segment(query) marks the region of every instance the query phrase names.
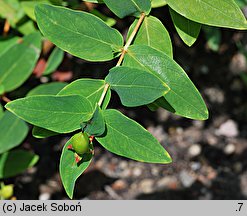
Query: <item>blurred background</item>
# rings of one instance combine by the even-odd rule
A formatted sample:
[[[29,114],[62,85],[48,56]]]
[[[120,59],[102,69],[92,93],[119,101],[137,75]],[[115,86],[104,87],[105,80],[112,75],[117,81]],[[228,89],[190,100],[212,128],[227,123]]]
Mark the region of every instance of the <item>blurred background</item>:
[[[247,58],[247,35],[245,31],[240,31],[207,27],[203,28],[196,43],[190,48],[183,43],[177,34],[170,17],[167,6],[153,9],[151,14],[159,18],[163,23],[169,32],[172,40],[175,60],[184,68],[203,96],[209,109],[210,117],[207,121],[196,121],[176,116],[163,109],[159,109],[155,112],[151,112],[147,107],[127,108],[122,106],[117,95],[113,91],[113,96],[109,107],[116,108],[148,129],[161,143],[167,150],[173,158],[173,163],[168,165],[160,165],[135,162],[112,154],[103,149],[99,144],[95,142],[95,158],[88,170],[77,180],[74,199],[247,199],[247,193]],[[19,175],[5,180],[5,184],[14,184],[14,198],[19,199],[68,199],[62,186],[59,174],[59,160],[62,148],[70,136],[57,136],[39,140],[34,138],[30,132],[21,146],[25,149],[29,149],[35,152],[40,158],[38,164]],[[47,59],[46,53],[50,52],[51,43],[45,42],[43,49],[43,55],[40,59],[31,78],[20,88],[8,95],[12,99],[25,95],[31,88],[39,84],[53,81],[70,82],[79,78],[104,78],[108,72],[116,63],[115,61],[103,63],[90,63],[66,54],[56,71],[48,76],[42,76],[42,66]],[[86,4],[79,1],[75,1],[78,8],[91,11],[94,9],[116,21],[115,27],[126,36],[129,27],[135,18],[118,19],[103,5]],[[246,1],[238,1],[247,17]],[[0,19],[0,29],[4,34],[5,19]],[[10,33],[15,30],[10,28]]]

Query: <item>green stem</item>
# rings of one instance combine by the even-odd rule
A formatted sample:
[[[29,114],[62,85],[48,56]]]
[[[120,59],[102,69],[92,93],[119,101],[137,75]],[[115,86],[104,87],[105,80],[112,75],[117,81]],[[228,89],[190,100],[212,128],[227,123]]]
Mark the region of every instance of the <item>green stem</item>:
[[[142,13],[141,16],[138,21],[134,29],[126,43],[122,50],[121,55],[116,65],[116,66],[120,66],[122,63],[124,59],[126,53],[129,47],[133,41],[146,15],[144,14],[146,13]],[[107,82],[105,85],[105,86],[104,90],[98,103],[99,106],[101,106],[103,102],[108,90],[110,86]]]

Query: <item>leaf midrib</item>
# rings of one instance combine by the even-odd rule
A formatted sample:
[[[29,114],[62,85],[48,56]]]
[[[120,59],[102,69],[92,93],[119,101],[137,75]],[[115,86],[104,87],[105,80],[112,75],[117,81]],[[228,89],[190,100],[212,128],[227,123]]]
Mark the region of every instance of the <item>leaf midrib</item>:
[[[90,112],[67,112],[61,111],[63,112],[57,111],[52,111],[41,109],[37,109],[27,108],[19,107],[19,109],[27,111],[35,111],[46,113],[61,114],[66,114],[75,115],[90,114]],[[15,111],[10,108],[7,109],[10,110]]]
[[[134,0],[131,0],[131,1],[137,9],[139,12],[143,12],[141,9]]]

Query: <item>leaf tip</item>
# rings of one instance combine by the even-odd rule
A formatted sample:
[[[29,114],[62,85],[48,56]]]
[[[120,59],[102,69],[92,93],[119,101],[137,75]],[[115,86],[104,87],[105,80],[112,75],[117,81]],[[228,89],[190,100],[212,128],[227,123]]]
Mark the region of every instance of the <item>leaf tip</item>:
[[[49,5],[43,3],[37,4],[34,9],[34,13],[37,21],[38,17],[37,15],[40,13],[44,13],[45,11],[44,12],[45,8],[45,7],[49,7]]]
[[[166,151],[165,155],[166,155],[165,161],[162,163],[167,164],[174,162],[173,161],[173,160],[169,153]]]
[[[68,196],[72,201],[73,198],[73,192],[71,193],[70,194],[67,190],[66,192]]]
[[[200,119],[198,120],[207,120],[209,117],[209,112],[207,108],[206,108],[204,112],[202,114]]]
[[[8,102],[4,107],[8,110],[11,111],[11,106],[12,102]]]

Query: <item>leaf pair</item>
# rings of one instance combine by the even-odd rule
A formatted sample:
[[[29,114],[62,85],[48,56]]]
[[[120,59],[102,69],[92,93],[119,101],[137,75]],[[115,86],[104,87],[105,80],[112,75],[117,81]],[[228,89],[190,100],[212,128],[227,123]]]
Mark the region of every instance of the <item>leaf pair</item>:
[[[81,128],[81,123],[85,122],[91,119],[95,110],[95,107],[104,89],[105,82],[101,80],[83,79],[79,79],[64,87],[67,84],[61,83],[44,84],[31,91],[28,95],[28,97],[16,100],[7,104],[6,108],[24,120],[40,128],[35,127],[33,131],[34,137],[42,138],[60,133],[69,133]],[[109,90],[103,104],[103,109],[105,109],[109,102],[110,98],[110,92]]]
[[[190,46],[195,42],[200,32],[202,24],[219,27],[223,27],[244,30],[242,29],[247,29],[247,24],[246,19],[239,7],[234,0],[221,0],[223,1],[215,0],[201,0],[203,1],[191,0],[184,1],[176,0],[168,0],[166,1],[170,8],[170,13],[174,24],[179,35],[186,44]]]
[[[129,48],[124,61],[123,65],[129,67],[133,67],[139,70],[147,71],[153,74],[159,78],[170,90],[161,98],[156,101],[153,105],[157,106],[157,107],[161,106],[166,109],[176,114],[189,118],[194,119],[203,120],[208,118],[208,111],[206,106],[200,94],[185,72],[175,61],[165,54],[148,46],[134,45]],[[158,102],[162,99],[162,103]]]
[[[247,29],[247,24],[246,19],[243,14],[241,10],[234,0],[199,0],[201,1],[195,0],[189,0],[185,1],[175,0],[166,0],[167,4],[174,10],[178,13],[187,18],[193,21],[204,24],[214,26],[230,28],[237,29]]]
[[[208,110],[199,92],[181,67],[172,59],[168,56],[148,46],[134,45],[129,48],[124,61],[124,66],[113,68],[105,80],[110,84],[111,88],[117,92],[120,97],[122,104],[129,107],[145,105],[146,104],[152,103],[152,109],[155,109],[160,106],[176,114],[193,119],[204,120],[208,118]]]

